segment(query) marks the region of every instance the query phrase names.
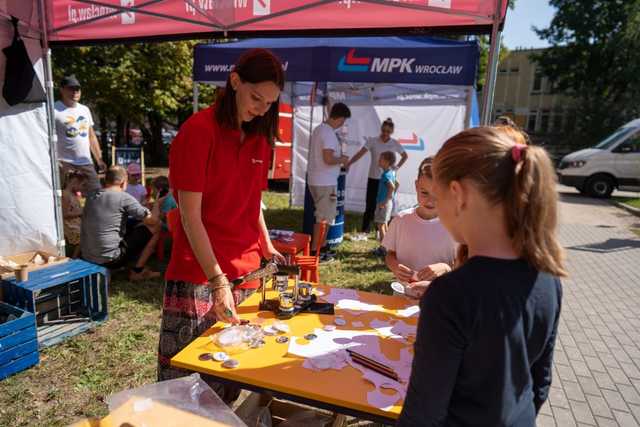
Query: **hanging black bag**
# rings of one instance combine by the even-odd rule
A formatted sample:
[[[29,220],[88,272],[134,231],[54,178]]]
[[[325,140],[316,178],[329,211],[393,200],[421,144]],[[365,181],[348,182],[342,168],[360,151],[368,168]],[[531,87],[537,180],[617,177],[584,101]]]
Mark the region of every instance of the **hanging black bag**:
[[[14,36],[11,45],[2,49],[6,57],[6,68],[5,79],[2,94],[7,103],[12,106],[24,102],[27,98],[32,88],[34,80],[36,76],[33,66],[24,43],[19,33],[18,26],[18,19],[13,16],[11,21],[14,27]]]

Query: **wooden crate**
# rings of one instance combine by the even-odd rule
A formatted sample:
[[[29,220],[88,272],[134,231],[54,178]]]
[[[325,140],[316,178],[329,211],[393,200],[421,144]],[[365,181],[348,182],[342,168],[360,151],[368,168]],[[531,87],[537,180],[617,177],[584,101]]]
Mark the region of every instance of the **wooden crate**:
[[[10,304],[28,311],[35,315],[39,348],[44,348],[57,344],[67,338],[83,332],[107,319],[108,313],[107,297],[108,293],[109,272],[105,268],[80,260],[71,261],[30,273],[28,281],[16,283],[15,279],[6,280],[2,282],[5,300]]]
[[[5,303],[0,302],[0,314],[4,315],[12,315],[17,318],[0,324],[0,380],[1,380],[11,375],[24,370],[31,366],[36,365],[39,361],[38,342],[37,344],[35,319],[33,314]]]

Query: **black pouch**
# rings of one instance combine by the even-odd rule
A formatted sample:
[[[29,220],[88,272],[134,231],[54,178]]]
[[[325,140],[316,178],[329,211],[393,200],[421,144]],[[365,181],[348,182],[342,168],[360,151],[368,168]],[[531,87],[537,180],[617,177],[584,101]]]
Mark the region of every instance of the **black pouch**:
[[[12,16],[12,23],[14,27],[14,36],[11,45],[2,49],[3,52],[6,57],[6,66],[5,79],[2,94],[7,103],[12,106],[27,101],[44,101],[44,91],[38,81],[37,87],[34,87],[34,81],[37,77],[23,40],[20,36],[18,28],[18,19]]]

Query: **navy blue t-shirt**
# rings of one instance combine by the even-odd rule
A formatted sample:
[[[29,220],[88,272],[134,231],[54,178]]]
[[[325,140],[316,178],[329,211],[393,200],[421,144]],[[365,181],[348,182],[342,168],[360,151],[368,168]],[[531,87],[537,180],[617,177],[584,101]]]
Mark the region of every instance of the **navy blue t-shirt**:
[[[552,275],[537,271],[523,260],[508,260],[474,256],[459,268],[435,280],[427,290],[421,301],[421,310],[410,382],[402,413],[397,426],[492,426],[534,427],[536,414],[547,398],[551,382],[553,350],[557,332],[562,294],[561,281]]]

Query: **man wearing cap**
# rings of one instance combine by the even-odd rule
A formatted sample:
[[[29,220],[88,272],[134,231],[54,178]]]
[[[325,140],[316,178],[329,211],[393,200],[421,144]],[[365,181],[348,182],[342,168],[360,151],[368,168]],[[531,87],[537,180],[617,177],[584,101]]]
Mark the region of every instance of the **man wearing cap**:
[[[80,83],[74,75],[70,75],[63,78],[60,85],[60,100],[54,104],[57,137],[58,157],[62,177],[66,176],[70,170],[79,171],[88,177],[86,192],[98,190],[101,186],[93,162],[94,158],[100,170],[106,170],[106,165],[103,160],[100,145],[93,129],[94,124],[91,113],[88,107],[79,103],[81,95]]]
[[[141,181],[142,170],[140,164],[136,163],[129,163],[127,167],[128,181],[126,192],[132,196],[141,204],[145,205],[145,200],[147,196],[147,191],[145,186]]]

